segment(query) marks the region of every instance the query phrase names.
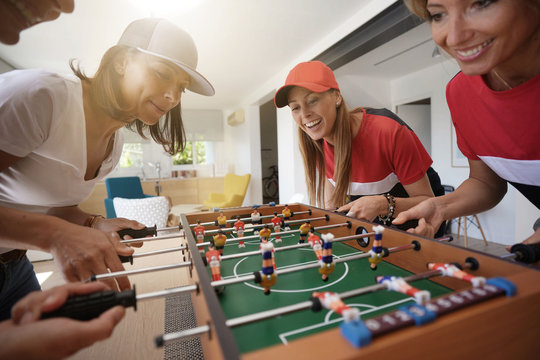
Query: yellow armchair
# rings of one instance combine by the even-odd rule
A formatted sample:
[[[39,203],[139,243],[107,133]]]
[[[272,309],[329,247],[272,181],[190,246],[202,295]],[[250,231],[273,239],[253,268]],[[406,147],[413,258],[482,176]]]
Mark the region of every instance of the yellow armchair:
[[[217,208],[238,207],[242,205],[250,180],[250,174],[242,175],[243,176],[232,174],[226,174],[224,180],[224,193],[210,193],[208,199],[204,201],[204,205],[209,208]]]

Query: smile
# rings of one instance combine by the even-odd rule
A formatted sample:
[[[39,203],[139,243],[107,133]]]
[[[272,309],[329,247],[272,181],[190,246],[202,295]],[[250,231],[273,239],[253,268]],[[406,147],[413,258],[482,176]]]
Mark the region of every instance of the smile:
[[[317,120],[304,124],[305,127],[310,128],[311,128],[319,124],[322,120],[318,119],[320,120]]]
[[[158,113],[164,114],[166,111],[155,104],[156,103],[151,102],[152,105]]]
[[[481,52],[484,48],[492,43],[493,39],[489,39],[472,49],[464,51],[456,50],[455,50],[457,55],[462,58],[468,58],[473,57]]]

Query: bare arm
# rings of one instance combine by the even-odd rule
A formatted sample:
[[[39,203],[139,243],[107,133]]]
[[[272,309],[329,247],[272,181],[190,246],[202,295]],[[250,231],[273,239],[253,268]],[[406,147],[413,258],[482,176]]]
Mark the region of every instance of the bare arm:
[[[118,234],[75,225],[59,218],[40,214],[36,214],[7,208],[0,207],[0,246],[24,249],[36,249],[51,253],[57,265],[67,281],[83,281],[89,279],[91,275],[124,270],[124,269],[117,255],[129,255],[133,254],[133,249],[121,243]],[[124,290],[131,288],[128,278],[117,278],[116,281],[107,281],[110,287],[117,288]]]
[[[325,209],[332,210],[334,210],[336,206],[333,202],[332,199],[334,192],[334,187],[331,182],[327,179],[325,181],[324,193],[325,201]]]
[[[379,215],[385,216],[388,212],[388,202],[385,196],[381,195],[375,195],[371,196],[364,196],[339,208],[338,211],[349,211],[351,215],[359,219],[363,219],[371,221],[375,219]],[[427,176],[425,174],[421,179],[404,187],[410,197],[408,198],[395,198],[396,205],[394,215],[396,215],[412,207],[429,198],[434,196]]]
[[[419,225],[414,229],[409,229],[410,232],[425,236],[433,236],[442,222],[447,219],[474,214],[490,209],[499,203],[506,193],[507,189],[507,183],[489,168],[486,164],[479,160],[469,160],[470,170],[469,178],[462,183],[455,191],[449,194],[424,201],[416,206],[400,214],[393,222],[395,224],[401,224],[409,220],[415,219],[419,219]]]

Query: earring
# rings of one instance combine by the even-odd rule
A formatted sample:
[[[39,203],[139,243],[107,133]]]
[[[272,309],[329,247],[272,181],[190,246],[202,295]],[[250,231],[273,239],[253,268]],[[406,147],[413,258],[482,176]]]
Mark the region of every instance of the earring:
[[[341,103],[339,102],[337,102],[336,105],[336,107],[339,107]]]

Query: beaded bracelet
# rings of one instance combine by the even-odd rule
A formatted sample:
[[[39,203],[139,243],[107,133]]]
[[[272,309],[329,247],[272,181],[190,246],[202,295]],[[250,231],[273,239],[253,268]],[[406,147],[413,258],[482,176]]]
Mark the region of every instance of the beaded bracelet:
[[[389,223],[393,217],[395,210],[396,204],[394,196],[388,193],[384,195],[387,201],[388,205],[388,211],[386,216],[384,216],[378,215],[378,219],[385,225]]]
[[[84,225],[84,226],[92,228],[94,228],[99,218],[103,219],[104,217],[100,215],[91,215],[85,220]]]

